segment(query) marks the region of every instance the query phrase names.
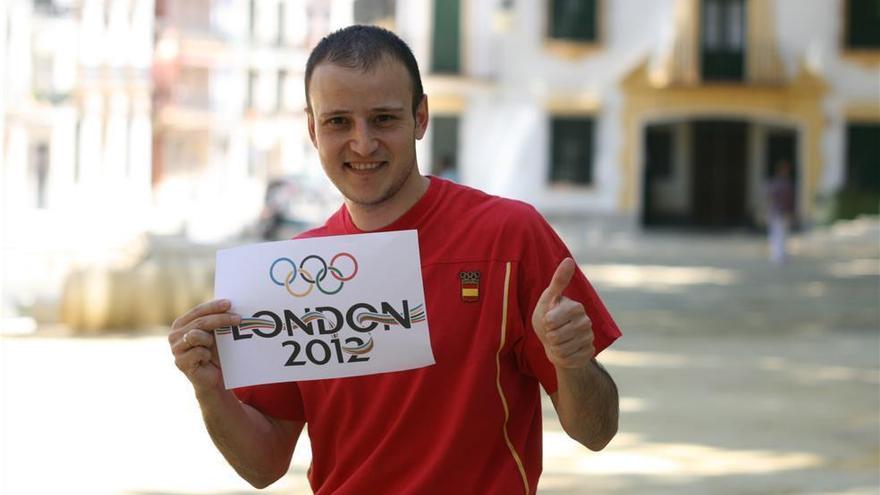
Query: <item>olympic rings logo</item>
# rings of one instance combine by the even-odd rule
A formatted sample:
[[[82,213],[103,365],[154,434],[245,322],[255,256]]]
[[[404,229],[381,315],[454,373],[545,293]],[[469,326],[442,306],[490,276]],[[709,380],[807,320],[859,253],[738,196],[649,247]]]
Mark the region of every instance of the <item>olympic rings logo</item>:
[[[354,278],[358,272],[359,267],[356,259],[350,253],[342,252],[335,255],[328,265],[324,259],[316,255],[310,255],[306,257],[297,265],[292,259],[285,257],[278,258],[270,266],[269,275],[272,282],[277,285],[284,287],[291,296],[300,298],[309,295],[316,286],[321,293],[328,295],[339,293],[345,282]],[[335,265],[340,258],[349,258],[353,266],[350,275],[344,276],[342,270]],[[280,264],[289,264],[289,270],[282,280],[276,279],[276,267]],[[307,289],[297,292],[291,287],[298,275],[307,285]],[[334,288],[329,288],[322,285],[327,279],[328,274],[338,282],[338,286]],[[308,262],[312,269],[318,268],[314,276],[307,266]]]

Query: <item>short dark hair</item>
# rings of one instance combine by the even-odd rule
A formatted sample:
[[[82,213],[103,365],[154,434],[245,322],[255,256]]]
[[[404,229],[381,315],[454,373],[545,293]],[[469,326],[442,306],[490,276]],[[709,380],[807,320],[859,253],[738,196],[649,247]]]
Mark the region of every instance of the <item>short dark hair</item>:
[[[352,25],[334,32],[324,37],[312,51],[306,64],[305,79],[305,94],[307,107],[311,112],[311,105],[309,97],[309,86],[312,75],[316,66],[325,61],[348,68],[370,71],[386,56],[403,64],[410,76],[412,91],[412,112],[415,117],[417,108],[424,95],[423,87],[417,62],[409,46],[393,32],[376,26]]]

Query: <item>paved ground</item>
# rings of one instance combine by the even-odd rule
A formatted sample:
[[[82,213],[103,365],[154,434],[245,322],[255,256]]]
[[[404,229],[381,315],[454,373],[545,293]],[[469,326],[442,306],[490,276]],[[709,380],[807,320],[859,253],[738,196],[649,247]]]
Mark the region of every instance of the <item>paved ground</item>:
[[[600,357],[619,384],[622,397],[621,432],[601,454],[580,448],[561,433],[549,402],[545,403],[545,471],[538,493],[557,495],[592,494],[880,494],[880,335],[880,223],[861,221],[796,237],[791,244],[796,256],[788,267],[771,267],[765,260],[763,241],[755,236],[672,234],[601,236],[568,224],[559,227],[622,327],[626,336]],[[188,385],[174,370],[163,336],[153,332],[97,338],[68,338],[61,329],[43,329],[34,336],[0,338],[0,494],[254,494],[226,465],[205,434]],[[301,445],[290,473],[266,493],[309,494],[304,482],[309,450]]]

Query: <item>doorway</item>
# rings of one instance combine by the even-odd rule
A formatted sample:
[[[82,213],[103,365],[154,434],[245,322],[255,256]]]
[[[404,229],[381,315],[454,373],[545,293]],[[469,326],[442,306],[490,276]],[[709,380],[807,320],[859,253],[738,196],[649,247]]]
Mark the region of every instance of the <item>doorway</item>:
[[[645,126],[643,138],[644,159],[642,201],[642,223],[647,227],[688,227],[702,229],[718,229],[746,227],[755,223],[750,215],[751,191],[760,192],[755,182],[755,168],[763,160],[749,153],[753,125],[745,121],[727,120],[683,120],[657,123]],[[774,141],[774,152],[784,155],[794,147],[790,141]]]
[[[747,151],[748,127],[746,122],[730,121],[697,120],[693,122],[692,156],[693,160],[693,176],[691,194],[693,199],[691,212],[694,225],[708,228],[744,226],[748,223],[746,211],[747,183]]]

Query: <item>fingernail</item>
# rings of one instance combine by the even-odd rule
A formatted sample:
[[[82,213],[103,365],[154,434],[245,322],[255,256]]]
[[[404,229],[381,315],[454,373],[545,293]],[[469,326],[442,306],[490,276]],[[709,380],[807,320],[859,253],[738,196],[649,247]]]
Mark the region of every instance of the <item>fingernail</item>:
[[[241,317],[238,315],[233,315],[231,319],[231,323],[232,325],[236,325],[240,324],[241,320]]]
[[[226,309],[230,307],[230,301],[226,299],[222,299],[219,304],[221,308]]]

